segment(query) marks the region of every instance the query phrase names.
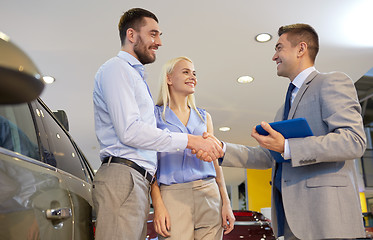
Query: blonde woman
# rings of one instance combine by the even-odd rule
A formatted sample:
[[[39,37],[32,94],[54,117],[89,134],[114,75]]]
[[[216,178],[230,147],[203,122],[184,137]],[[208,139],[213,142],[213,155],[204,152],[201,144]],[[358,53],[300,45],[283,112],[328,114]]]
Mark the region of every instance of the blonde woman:
[[[217,161],[211,162],[205,162],[200,160],[188,149],[183,151],[168,153],[158,153],[158,161],[157,180],[152,186],[152,198],[154,209],[154,226],[161,239],[187,240],[192,239],[222,239],[223,233],[227,234],[233,230],[235,220],[227,193],[222,170]],[[158,128],[163,129],[167,128],[172,132],[177,132],[201,135],[205,132],[213,134],[213,126],[211,116],[203,109],[197,108],[195,104],[194,95],[197,80],[193,63],[188,57],[178,57],[167,62],[162,69],[161,80],[161,88],[155,111]]]

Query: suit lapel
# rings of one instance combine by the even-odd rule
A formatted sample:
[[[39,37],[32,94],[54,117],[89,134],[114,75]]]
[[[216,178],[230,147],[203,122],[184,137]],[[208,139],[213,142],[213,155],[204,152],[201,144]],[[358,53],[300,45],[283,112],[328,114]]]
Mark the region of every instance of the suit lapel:
[[[318,72],[319,71],[313,71],[306,79],[299,90],[291,106],[289,113],[288,119],[292,119],[294,115],[299,103],[308,87],[311,81],[317,76]]]

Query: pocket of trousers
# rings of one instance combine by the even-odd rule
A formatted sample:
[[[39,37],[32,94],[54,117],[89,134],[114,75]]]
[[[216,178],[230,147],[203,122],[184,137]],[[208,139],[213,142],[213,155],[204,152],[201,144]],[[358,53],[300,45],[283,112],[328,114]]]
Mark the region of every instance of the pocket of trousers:
[[[133,191],[134,187],[134,183],[132,173],[129,171],[124,171],[120,172],[113,173],[105,177],[101,176],[99,181],[93,181],[92,197],[95,205],[100,204],[110,205],[111,207],[118,208],[122,206],[126,202]]]

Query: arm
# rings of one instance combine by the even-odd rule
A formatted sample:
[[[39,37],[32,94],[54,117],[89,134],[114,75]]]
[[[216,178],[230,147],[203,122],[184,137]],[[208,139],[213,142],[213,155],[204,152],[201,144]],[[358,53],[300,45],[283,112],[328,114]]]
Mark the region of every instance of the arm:
[[[226,149],[222,161],[219,165],[229,167],[245,168],[256,169],[267,169],[272,167],[273,159],[269,151],[261,146],[253,147],[230,143],[225,142]],[[203,135],[204,138],[211,138],[218,142],[222,145],[222,143],[214,136],[206,132]],[[195,152],[191,152],[196,154],[197,158],[201,159],[208,154],[202,151]],[[219,158],[218,162],[221,160]]]
[[[108,132],[113,132],[121,144],[141,149],[164,151],[171,151],[184,150],[187,144],[187,138],[186,134],[176,133],[171,133],[167,130],[161,130],[156,128],[153,108],[153,103],[147,89],[145,82],[141,79],[136,71],[125,61],[117,60],[105,64],[102,69],[96,76],[96,82],[94,96],[95,106],[98,106],[96,110],[100,112],[98,123],[96,127],[99,135],[106,136]],[[117,139],[111,140],[114,143]]]
[[[294,116],[294,118],[301,117],[306,117],[315,136],[300,138],[291,138],[287,140],[290,148],[291,162],[293,167],[314,164],[322,162],[329,162],[344,161],[359,158],[364,152],[366,143],[361,114],[361,108],[357,98],[356,91],[352,81],[349,77],[342,73],[331,73],[331,74],[320,76],[312,81],[308,89],[312,88],[315,93],[302,97],[302,108],[299,104]],[[260,136],[253,127],[252,135],[259,143],[261,147],[276,151],[281,153],[284,152],[284,139],[282,135],[274,130],[267,123],[262,122],[263,128],[269,132],[269,136]]]
[[[109,64],[96,76],[99,80],[96,86],[100,94],[94,93],[95,106],[103,107],[100,110],[108,115],[99,116],[101,126],[96,127],[98,135],[106,136],[108,131],[114,131],[119,140],[122,144],[136,148],[159,151],[160,152],[172,152],[184,150],[187,147],[193,149],[206,151],[208,155],[204,160],[211,161],[218,158],[223,155],[222,151],[214,141],[203,139],[202,136],[194,136],[181,133],[176,133],[156,128],[153,122],[154,115],[153,111],[146,111],[139,109],[138,98],[141,96],[144,100],[141,104],[153,109],[154,106],[144,81],[138,77],[131,67],[126,65],[121,62],[116,62]],[[111,124],[104,124],[111,121],[115,129],[111,129]]]
[[[351,79],[343,73],[333,73],[320,76],[312,81],[321,80],[312,84],[319,83],[318,89],[320,89],[313,103],[308,106],[315,104],[320,107],[319,114],[317,115],[318,119],[310,117],[309,123],[315,135],[311,137],[296,139],[289,139],[289,144],[293,167],[304,165],[313,164],[324,162],[333,162],[349,160],[358,158],[364,153],[366,142],[361,113],[361,108],[357,98],[356,90]],[[302,161],[304,160],[312,160],[310,161]]]
[[[234,226],[235,218],[233,214],[233,212],[231,208],[230,200],[227,193],[224,177],[222,169],[218,164],[218,160],[214,160],[214,165],[216,173],[216,180],[219,190],[222,201],[222,223],[224,230],[224,234],[227,234],[233,230]],[[212,119],[210,114],[206,112],[207,130],[209,134],[213,135],[213,126]]]
[[[164,237],[169,237],[170,235],[169,231],[171,226],[171,223],[169,214],[165,206],[161,196],[160,190],[158,185],[157,180],[152,184],[151,189],[151,196],[154,209],[154,217],[153,221],[154,227],[156,232]]]
[[[222,169],[218,164],[218,160],[214,160],[214,165],[216,172],[216,180],[220,193],[222,201],[222,223],[224,230],[224,234],[228,234],[232,231],[234,227],[235,219],[231,206],[230,200],[227,193],[224,177]]]
[[[273,163],[273,159],[269,151],[259,146],[255,147],[246,146],[238,144],[229,143],[225,143],[226,145],[226,151],[222,161],[221,166],[232,167],[244,168],[255,169],[266,169],[271,168]]]

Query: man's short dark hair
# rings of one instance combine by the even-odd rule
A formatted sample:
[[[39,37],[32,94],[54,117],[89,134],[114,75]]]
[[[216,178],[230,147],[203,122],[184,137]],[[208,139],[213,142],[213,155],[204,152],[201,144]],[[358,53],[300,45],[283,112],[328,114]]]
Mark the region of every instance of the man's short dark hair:
[[[153,18],[158,24],[158,20],[156,16],[151,12],[147,10],[140,8],[132,8],[124,13],[121,18],[118,25],[119,33],[121,41],[121,44],[124,45],[126,34],[127,29],[132,28],[136,31],[139,31],[141,27],[145,25],[144,17]]]
[[[278,31],[278,35],[279,37],[283,34],[287,33],[287,40],[293,45],[291,46],[295,46],[301,42],[305,42],[307,44],[309,52],[309,55],[312,61],[315,62],[316,57],[319,50],[319,42],[318,35],[314,28],[307,24],[303,24],[299,23],[297,24],[288,25],[284,26],[281,26]]]

